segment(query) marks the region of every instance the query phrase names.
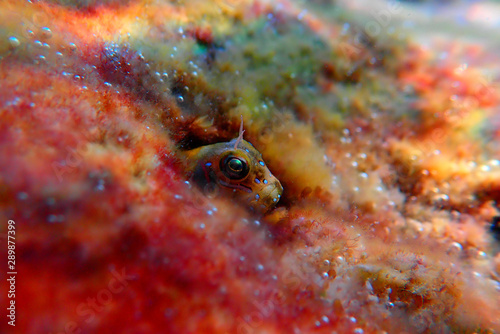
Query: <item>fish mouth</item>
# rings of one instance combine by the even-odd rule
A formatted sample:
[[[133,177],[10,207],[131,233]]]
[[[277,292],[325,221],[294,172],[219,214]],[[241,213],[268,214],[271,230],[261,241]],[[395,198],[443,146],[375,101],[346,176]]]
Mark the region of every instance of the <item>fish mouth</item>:
[[[260,196],[267,205],[270,209],[271,208],[277,204],[281,197],[282,191],[283,193],[283,188],[279,182],[276,183],[265,188],[260,192]]]

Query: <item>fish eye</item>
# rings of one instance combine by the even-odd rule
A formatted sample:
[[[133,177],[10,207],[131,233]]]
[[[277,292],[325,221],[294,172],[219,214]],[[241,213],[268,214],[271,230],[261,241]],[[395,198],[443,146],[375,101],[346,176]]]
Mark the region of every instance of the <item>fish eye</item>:
[[[221,160],[220,167],[225,176],[229,178],[234,180],[238,180],[242,179],[248,175],[249,171],[248,163],[244,159],[230,155],[225,158]]]

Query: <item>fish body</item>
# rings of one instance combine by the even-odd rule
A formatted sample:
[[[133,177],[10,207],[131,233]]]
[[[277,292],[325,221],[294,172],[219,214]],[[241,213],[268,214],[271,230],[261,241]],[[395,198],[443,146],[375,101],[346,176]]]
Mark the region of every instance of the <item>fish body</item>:
[[[188,169],[191,179],[201,188],[207,192],[222,194],[236,199],[249,205],[251,209],[263,213],[268,211],[274,207],[280,199],[283,189],[279,181],[270,171],[266,165],[259,151],[251,144],[240,137],[227,142],[213,144],[204,146],[185,152],[188,162]]]

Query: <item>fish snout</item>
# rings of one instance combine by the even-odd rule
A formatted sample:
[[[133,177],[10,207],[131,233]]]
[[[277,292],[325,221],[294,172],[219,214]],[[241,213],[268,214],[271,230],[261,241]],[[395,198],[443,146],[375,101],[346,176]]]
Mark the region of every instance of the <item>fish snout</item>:
[[[277,179],[276,181],[260,189],[260,191],[256,192],[254,197],[251,202],[252,206],[258,211],[265,212],[271,209],[276,206],[281,197],[282,191],[283,193],[283,188]]]

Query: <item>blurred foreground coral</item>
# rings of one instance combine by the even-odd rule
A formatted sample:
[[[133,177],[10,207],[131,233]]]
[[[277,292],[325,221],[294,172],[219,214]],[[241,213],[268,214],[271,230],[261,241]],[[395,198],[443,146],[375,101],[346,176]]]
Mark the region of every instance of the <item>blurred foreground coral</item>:
[[[0,209],[3,256],[7,258],[7,220],[16,221],[16,327],[9,326],[3,314],[0,332],[39,333],[492,333],[500,331],[500,252],[498,229],[490,228],[500,202],[499,89],[478,65],[465,66],[459,59],[469,56],[484,63],[498,60],[477,45],[451,43],[446,58],[373,20],[364,21],[340,1],[200,1],[77,1],[4,1],[0,2]],[[230,198],[213,197],[197,189],[186,179],[185,164],[178,151],[237,137],[240,114],[244,117],[245,139],[254,144],[286,190],[275,211],[260,217]],[[403,5],[389,2],[384,12],[393,27]],[[4,312],[8,304],[6,280],[2,279],[1,305]],[[6,261],[2,261],[2,277],[8,270]]]

